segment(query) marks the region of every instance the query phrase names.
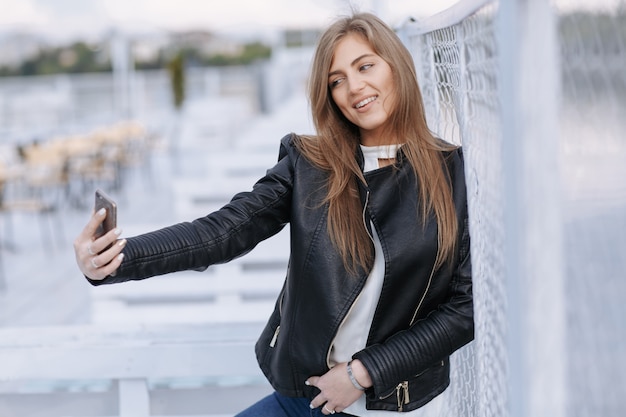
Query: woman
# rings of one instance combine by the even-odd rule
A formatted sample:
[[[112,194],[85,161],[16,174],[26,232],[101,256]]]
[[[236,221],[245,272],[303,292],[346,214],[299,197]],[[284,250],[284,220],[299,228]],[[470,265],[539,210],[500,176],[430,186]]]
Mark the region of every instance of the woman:
[[[313,62],[309,95],[317,136],[288,135],[282,139],[278,162],[249,192],[239,193],[222,209],[189,223],[183,223],[129,239],[119,239],[119,230],[95,239],[94,232],[107,214],[96,212],[74,244],[79,267],[93,285],[141,279],[180,270],[203,269],[212,264],[226,262],[251,250],[257,243],[279,232],[286,223],[290,223],[291,253],[286,279],[275,308],[255,347],[259,365],[276,391],[238,416],[291,416],[344,413],[348,415],[389,416],[391,412],[422,413],[449,385],[449,355],[473,339],[473,317],[468,225],[462,155],[460,149],[434,137],[427,127],[412,57],[392,30],[372,14],[357,14],[337,21],[321,36]]]

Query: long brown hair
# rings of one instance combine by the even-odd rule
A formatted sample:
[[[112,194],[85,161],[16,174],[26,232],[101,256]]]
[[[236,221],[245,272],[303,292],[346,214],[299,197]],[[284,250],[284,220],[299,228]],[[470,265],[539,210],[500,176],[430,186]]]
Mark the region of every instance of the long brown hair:
[[[402,150],[414,170],[421,195],[419,213],[424,220],[430,212],[434,212],[438,228],[438,251],[435,266],[439,267],[453,255],[457,236],[457,222],[448,175],[444,168],[442,151],[454,149],[454,146],[436,139],[427,126],[421,93],[418,85],[412,56],[392,29],[374,15],[367,13],[357,13],[351,16],[339,19],[326,30],[319,39],[312,65],[308,88],[309,100],[317,136],[304,136],[299,139],[298,146],[307,158],[321,168],[329,172],[328,189],[325,201],[328,205],[328,230],[332,240],[339,252],[348,271],[355,272],[360,267],[370,270],[373,260],[373,248],[362,218],[362,210],[358,190],[358,180],[366,181],[355,157],[359,143],[359,128],[345,118],[332,99],[328,83],[328,74],[336,46],[347,34],[358,34],[368,41],[376,53],[390,65],[394,79],[396,98],[395,108],[391,115],[390,125],[396,128],[396,137],[403,141]]]

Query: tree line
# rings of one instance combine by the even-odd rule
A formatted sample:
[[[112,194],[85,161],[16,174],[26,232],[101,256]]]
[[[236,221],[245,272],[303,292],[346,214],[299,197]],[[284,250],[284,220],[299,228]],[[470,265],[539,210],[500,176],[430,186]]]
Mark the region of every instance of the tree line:
[[[0,76],[20,76],[49,75],[63,73],[75,74],[80,73],[107,72],[113,71],[110,55],[107,48],[99,44],[89,44],[85,42],[76,42],[66,46],[62,46],[42,48],[38,53],[16,65],[11,66],[7,65],[0,66]],[[191,46],[183,46],[177,49],[173,54],[171,50],[161,50],[153,59],[145,60],[135,60],[134,65],[137,70],[150,69],[167,69],[173,57],[183,56],[186,66],[194,66],[199,67],[210,66],[246,65],[256,61],[268,59],[271,55],[272,48],[260,42],[252,42],[243,45],[239,53],[229,54],[222,54],[218,53],[207,55],[198,48]]]

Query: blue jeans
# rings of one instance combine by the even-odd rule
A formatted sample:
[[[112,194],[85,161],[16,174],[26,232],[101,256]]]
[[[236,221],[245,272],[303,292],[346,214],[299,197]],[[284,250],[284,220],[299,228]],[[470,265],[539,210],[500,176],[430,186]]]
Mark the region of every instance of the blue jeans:
[[[234,417],[327,417],[321,411],[321,407],[314,409],[309,408],[310,399],[300,397],[296,398],[283,396],[275,391],[273,394],[269,395],[238,414]],[[343,413],[335,413],[333,417],[351,416],[351,415]]]

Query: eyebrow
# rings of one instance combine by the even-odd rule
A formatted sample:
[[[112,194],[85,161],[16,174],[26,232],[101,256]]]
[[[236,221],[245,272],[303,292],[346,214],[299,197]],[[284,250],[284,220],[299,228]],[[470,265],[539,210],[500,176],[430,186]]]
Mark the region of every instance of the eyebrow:
[[[369,53],[365,54],[364,54],[358,57],[351,62],[350,66],[354,66],[355,65],[361,60],[364,58],[371,57],[375,56],[375,54]],[[341,71],[339,70],[334,70],[336,71],[329,72],[328,77],[330,77],[339,73],[341,73]]]

